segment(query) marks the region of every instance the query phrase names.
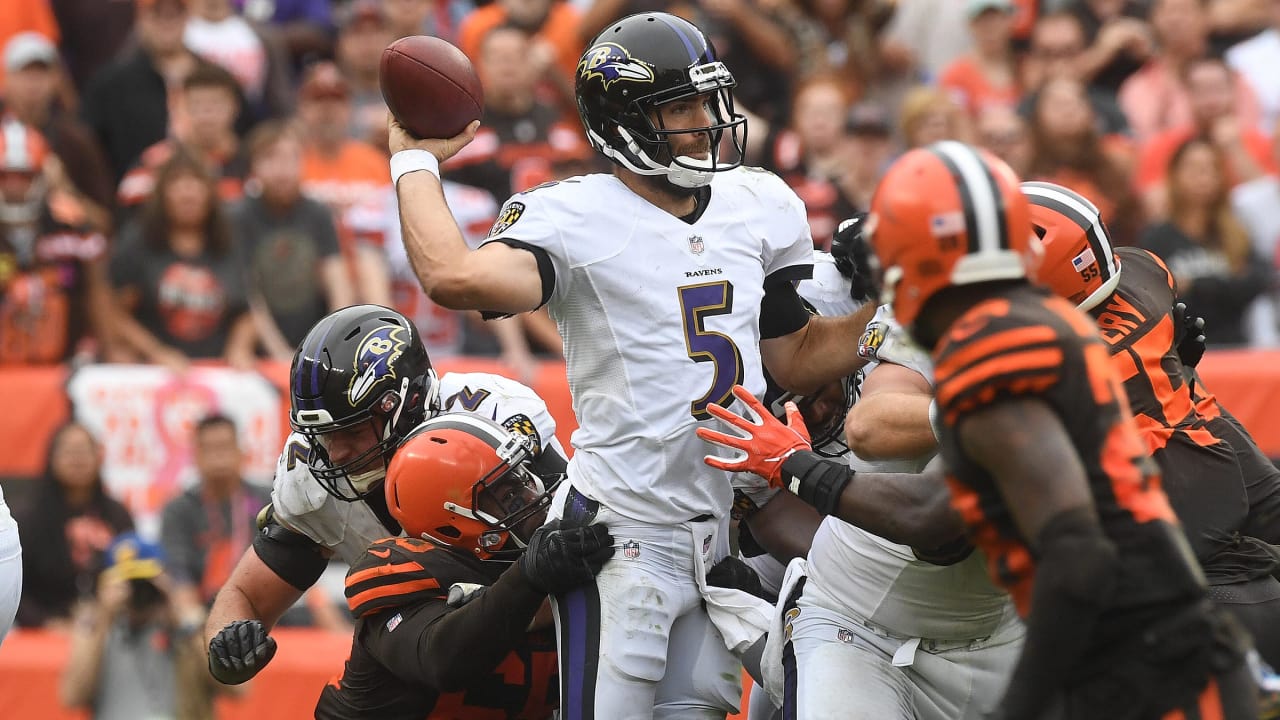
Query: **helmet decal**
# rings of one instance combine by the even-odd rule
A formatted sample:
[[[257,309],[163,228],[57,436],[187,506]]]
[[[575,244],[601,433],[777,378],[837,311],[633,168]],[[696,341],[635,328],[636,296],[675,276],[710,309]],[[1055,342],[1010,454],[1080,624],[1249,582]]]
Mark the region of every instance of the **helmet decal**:
[[[603,42],[593,47],[584,54],[578,65],[577,71],[580,77],[580,83],[596,78],[600,79],[605,90],[618,81],[624,81],[650,83],[655,79],[654,70],[651,64],[632,57],[626,49],[614,42]]]
[[[407,340],[404,328],[393,325],[383,325],[368,333],[361,341],[355,353],[355,371],[348,390],[348,399],[353,407],[358,405],[368,394],[373,387],[383,378],[395,378],[396,374],[394,365],[406,347]]]

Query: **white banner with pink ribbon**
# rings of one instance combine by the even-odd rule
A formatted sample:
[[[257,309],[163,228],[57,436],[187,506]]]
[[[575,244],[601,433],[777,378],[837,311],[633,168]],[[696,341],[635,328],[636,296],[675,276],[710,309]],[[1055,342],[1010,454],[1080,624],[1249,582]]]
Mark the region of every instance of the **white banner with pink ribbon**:
[[[104,445],[103,477],[109,492],[128,506],[141,532],[154,537],[158,531],[159,515],[165,503],[196,480],[192,462],[192,432],[197,421],[211,414],[222,414],[235,421],[245,459],[245,479],[269,487],[285,433],[279,391],[266,379],[258,374],[215,367],[194,367],[181,377],[156,366],[92,365],[76,371],[67,385],[75,419],[85,425]]]

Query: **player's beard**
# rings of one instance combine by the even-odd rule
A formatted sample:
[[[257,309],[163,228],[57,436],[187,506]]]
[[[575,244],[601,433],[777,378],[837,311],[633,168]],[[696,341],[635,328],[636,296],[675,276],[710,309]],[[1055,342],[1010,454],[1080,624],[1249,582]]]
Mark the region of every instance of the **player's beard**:
[[[674,162],[674,157],[692,157],[705,156],[710,157],[711,146],[710,139],[706,134],[701,134],[698,139],[672,147],[669,140],[663,147],[662,151],[656,161],[661,163],[668,164]],[[683,200],[696,196],[702,188],[696,187],[685,187],[674,184],[664,175],[641,175],[643,181],[656,191],[675,199]]]

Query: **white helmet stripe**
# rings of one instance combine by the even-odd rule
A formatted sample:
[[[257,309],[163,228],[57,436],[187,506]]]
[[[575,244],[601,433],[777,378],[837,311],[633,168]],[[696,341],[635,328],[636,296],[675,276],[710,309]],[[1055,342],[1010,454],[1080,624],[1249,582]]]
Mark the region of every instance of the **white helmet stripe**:
[[[962,193],[967,192],[972,207],[974,226],[968,230],[973,237],[968,238],[972,249],[976,242],[978,254],[996,253],[1006,249],[1006,243],[1002,235],[1004,230],[1003,207],[998,186],[975,151],[962,143],[954,141],[945,141],[933,144],[930,148],[952,165],[959,174],[964,187],[958,188]]]
[[[1040,182],[1027,182],[1022,185],[1024,194],[1047,199],[1064,205],[1080,215],[1084,222],[1087,233],[1092,236],[1093,241],[1091,245],[1101,250],[1105,266],[1110,269],[1115,267],[1113,249],[1110,242],[1102,233],[1102,219],[1098,208],[1081,196],[1074,193],[1065,192],[1059,187],[1052,184]]]

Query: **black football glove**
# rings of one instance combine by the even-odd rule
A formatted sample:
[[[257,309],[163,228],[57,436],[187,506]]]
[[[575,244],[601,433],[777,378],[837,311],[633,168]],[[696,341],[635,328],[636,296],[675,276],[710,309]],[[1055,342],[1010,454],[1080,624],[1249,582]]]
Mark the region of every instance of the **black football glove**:
[[[765,596],[759,576],[754,570],[739,558],[732,556],[728,556],[715,564],[706,574],[706,584],[713,586],[739,590],[760,598],[765,598]]]
[[[243,683],[250,679],[265,667],[276,654],[277,642],[268,635],[262,623],[257,620],[239,620],[228,624],[211,639],[208,652],[210,673],[218,681],[227,685],[235,685]]]
[[[1180,301],[1175,304],[1173,316],[1175,323],[1175,343],[1177,352],[1184,366],[1192,368],[1196,367],[1204,355],[1206,347],[1206,338],[1204,332],[1204,319],[1189,312],[1185,303]]]
[[[536,591],[551,595],[558,595],[590,582],[614,552],[613,539],[604,525],[599,523],[580,527],[562,527],[558,519],[541,527],[530,537],[527,548],[518,562],[523,577]]]
[[[880,293],[876,281],[876,271],[875,258],[870,248],[869,239],[864,236],[867,214],[861,213],[841,222],[833,236],[831,250],[831,254],[840,273],[851,281],[850,299],[860,303],[876,299]]]

